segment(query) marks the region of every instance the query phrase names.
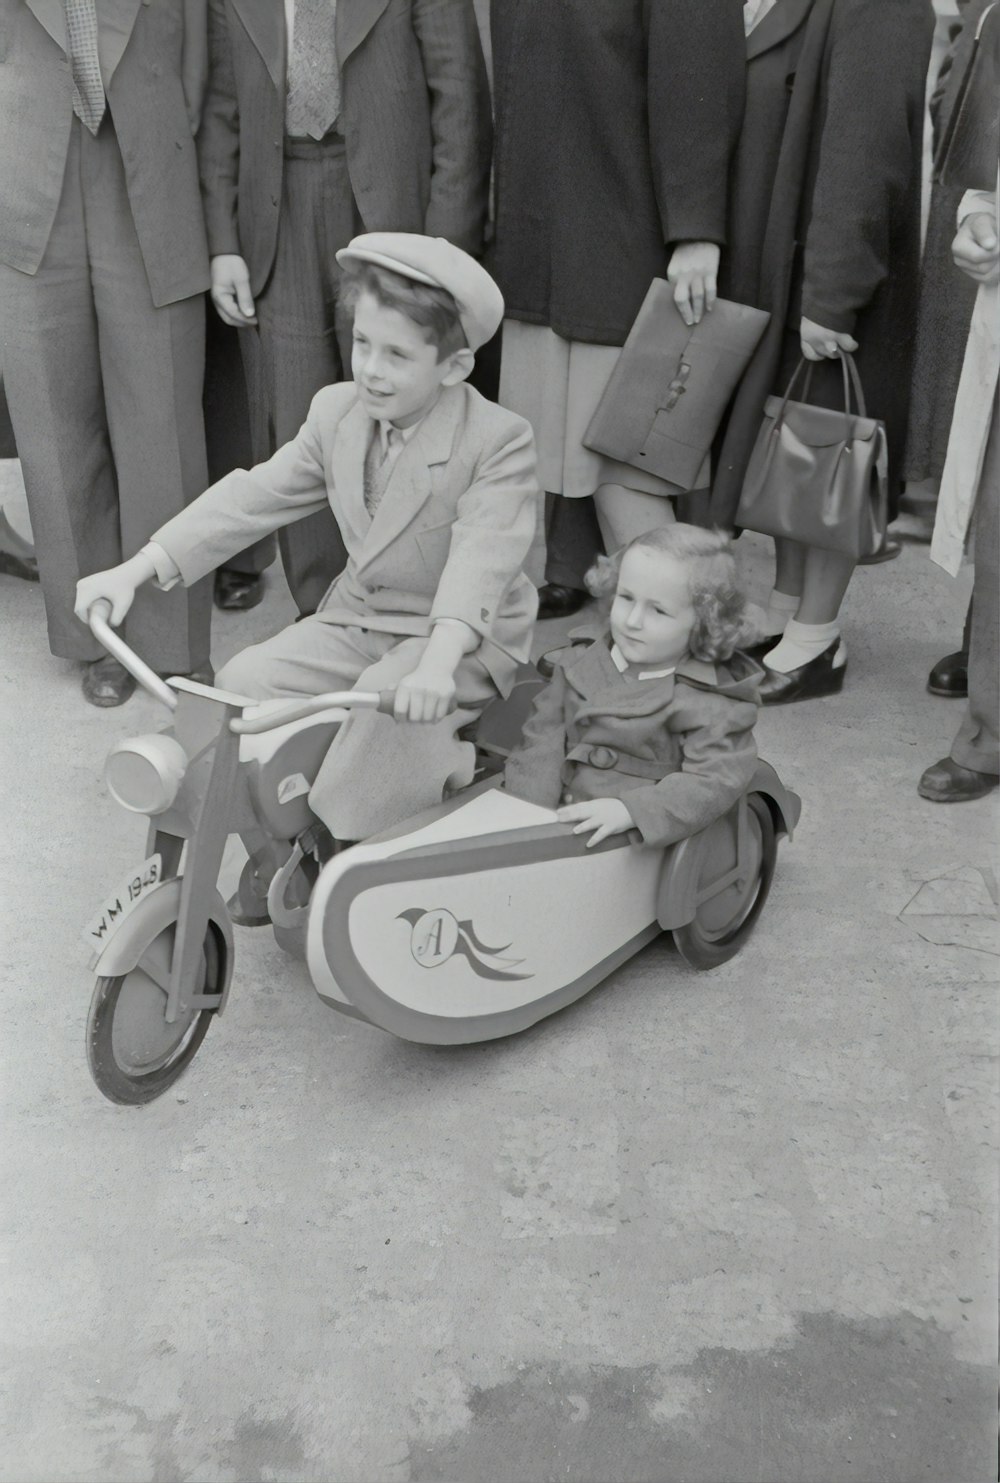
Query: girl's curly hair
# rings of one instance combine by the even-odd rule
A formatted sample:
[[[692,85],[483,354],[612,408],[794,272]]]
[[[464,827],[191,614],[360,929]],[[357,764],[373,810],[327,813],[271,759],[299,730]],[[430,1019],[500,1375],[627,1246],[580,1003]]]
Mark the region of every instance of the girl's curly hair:
[[[587,574],[586,583],[591,593],[606,602],[602,605],[606,614],[616,592],[622,559],[628,551],[641,548],[669,554],[686,567],[695,617],[688,649],[694,658],[711,662],[727,660],[735,650],[750,637],[751,629],[746,610],[746,597],[739,584],[737,563],[730,538],[723,532],[680,523],[654,529],[636,538],[609,557],[601,557]]]

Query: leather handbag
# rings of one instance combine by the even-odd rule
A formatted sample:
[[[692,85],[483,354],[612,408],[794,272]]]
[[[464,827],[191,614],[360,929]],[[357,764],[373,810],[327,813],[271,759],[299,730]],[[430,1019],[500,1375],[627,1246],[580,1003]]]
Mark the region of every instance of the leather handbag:
[[[748,464],[736,517],[737,526],[860,559],[876,552],[884,536],[888,511],[887,447],[884,423],[867,416],[860,379],[852,355],[842,354],[844,411],[834,410],[790,399],[804,365],[809,367],[802,396],[808,396],[813,366],[802,358],[783,396],[768,397],[763,420]],[[858,412],[849,410],[852,385]]]
[[[768,312],[720,299],[696,326],[686,326],[674,302],[672,288],[666,280],[654,279],[583,439],[588,448],[655,475],[689,492],[695,485],[734,388],[753,353],[771,316]]]

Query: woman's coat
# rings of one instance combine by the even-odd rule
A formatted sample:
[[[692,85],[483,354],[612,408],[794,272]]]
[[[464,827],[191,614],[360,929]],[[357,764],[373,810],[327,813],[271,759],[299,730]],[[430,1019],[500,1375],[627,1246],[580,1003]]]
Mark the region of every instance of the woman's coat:
[[[726,181],[731,152],[739,130],[744,84],[744,33],[739,0],[491,0],[495,120],[495,248],[490,265],[504,295],[510,318],[549,326],[565,338],[599,344],[622,345],[653,277],[665,275],[671,245],[684,240],[726,241]]]
[[[897,481],[904,448],[911,357],[917,304],[924,93],[934,22],[931,0],[780,0],[747,38],[747,102],[730,188],[729,247],[723,258],[722,291],[729,298],[769,310],[773,317],[736,394],[720,447],[710,507],[711,521],[732,529],[746,466],[758,431],[766,397],[782,387],[798,359],[798,327],[802,316],[859,340],[857,361],[870,413],[887,423],[891,481]],[[843,400],[838,366],[819,366],[811,400],[836,407]]]

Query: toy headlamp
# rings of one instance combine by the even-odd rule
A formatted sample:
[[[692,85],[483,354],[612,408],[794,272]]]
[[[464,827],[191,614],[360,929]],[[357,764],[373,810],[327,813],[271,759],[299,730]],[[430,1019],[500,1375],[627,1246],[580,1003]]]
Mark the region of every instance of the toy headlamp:
[[[124,808],[137,813],[156,815],[169,809],[175,800],[188,764],[187,754],[175,737],[160,733],[123,740],[113,747],[105,763],[105,780],[112,795]]]

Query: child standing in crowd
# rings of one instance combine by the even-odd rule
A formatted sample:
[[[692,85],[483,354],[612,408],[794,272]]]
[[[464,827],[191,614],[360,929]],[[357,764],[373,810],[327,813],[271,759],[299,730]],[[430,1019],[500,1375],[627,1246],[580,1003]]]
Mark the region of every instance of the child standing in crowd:
[[[408,728],[374,712],[355,713],[339,729],[309,797],[314,811],[340,841],[363,838],[441,799],[446,789],[471,781],[475,749],[457,733],[493,697],[510,689],[518,663],[527,659],[538,596],[523,570],[536,535],[537,491],[533,437],[526,421],[486,401],[466,384],[476,349],[494,334],[503,313],[503,299],[491,278],[472,258],[443,239],[403,233],[371,233],[356,238],[337,255],[344,273],[343,299],[353,311],[353,382],[328,386],[317,394],[299,435],[250,472],[236,471],[214,485],[126,563],[79,583],[76,610],[82,619],[98,597],[112,600],[112,623],[121,623],[138,586],[149,580],[194,582],[254,540],[330,505],[344,538],[349,560],[314,614],[236,656],[218,675],[219,686],[256,699],[320,694],[359,685],[368,690],[396,689],[395,719],[428,723]]]
[[[613,593],[608,632],[581,652],[576,648],[560,659],[525,726],[522,744],[506,764],[506,789],[520,797],[558,810],[560,819],[591,835],[589,845],[636,828],[647,846],[663,846],[697,832],[725,813],[746,790],[757,764],[753,733],[761,668],[735,648],[746,632],[745,603],[728,537],[680,523],[637,536],[617,557],[601,560],[591,576],[591,590],[600,596]]]

